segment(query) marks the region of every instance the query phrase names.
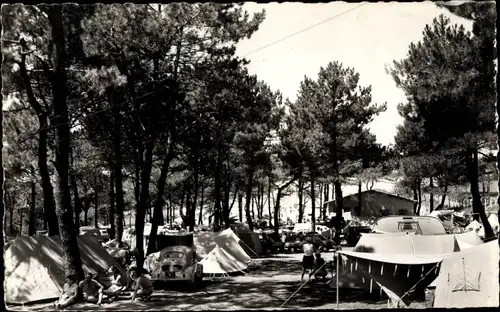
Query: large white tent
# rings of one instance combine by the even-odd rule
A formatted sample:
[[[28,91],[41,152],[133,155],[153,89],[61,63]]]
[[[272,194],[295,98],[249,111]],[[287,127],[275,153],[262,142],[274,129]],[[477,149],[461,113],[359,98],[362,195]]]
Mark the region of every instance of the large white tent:
[[[435,282],[436,286],[434,306],[438,308],[499,307],[499,283],[498,279],[499,275],[499,248],[498,241],[496,240],[454,254],[443,260],[438,277]]]
[[[226,250],[219,246],[217,246],[200,262],[203,266],[203,272],[206,274],[225,274],[237,272],[245,270],[249,266],[244,262],[237,259]]]

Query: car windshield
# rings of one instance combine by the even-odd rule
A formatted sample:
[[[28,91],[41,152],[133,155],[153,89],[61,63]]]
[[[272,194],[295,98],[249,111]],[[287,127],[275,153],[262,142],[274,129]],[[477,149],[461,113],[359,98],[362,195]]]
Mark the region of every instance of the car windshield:
[[[425,235],[446,234],[446,231],[442,223],[439,219],[431,217],[386,217],[380,219],[374,224],[373,229],[376,232],[394,233],[403,232],[416,232],[420,230],[421,234]]]

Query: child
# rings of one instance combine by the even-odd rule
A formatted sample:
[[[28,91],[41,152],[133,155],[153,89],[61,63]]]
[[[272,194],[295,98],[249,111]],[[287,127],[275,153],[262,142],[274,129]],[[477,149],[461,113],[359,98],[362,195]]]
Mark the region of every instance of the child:
[[[64,309],[71,305],[76,303],[77,302],[78,292],[78,287],[76,281],[76,280],[73,275],[68,275],[65,280],[66,282],[63,287],[63,292],[60,297],[58,301],[54,304],[56,308],[60,309]]]
[[[314,269],[314,257],[313,255],[314,251],[314,247],[312,243],[312,239],[310,237],[306,237],[305,242],[303,245],[304,257],[303,255],[302,266],[302,270],[301,281],[303,281],[304,273],[305,275],[306,270],[308,270],[309,276],[310,279],[312,272],[313,267]]]
[[[325,260],[321,257],[321,253],[320,252],[316,252],[315,255],[314,266],[314,270],[315,274],[314,275],[316,278],[321,277],[323,281],[324,280],[327,274],[327,273],[324,263],[325,265]]]
[[[103,291],[104,287],[98,282],[94,279],[92,273],[86,273],[84,280],[80,282],[79,287],[82,292],[84,301],[88,303],[96,303],[97,305],[101,305],[103,295]]]
[[[112,275],[113,273],[112,278],[111,286],[107,289],[102,292],[109,297],[115,297],[115,299],[118,299],[118,296],[122,293],[125,288],[125,285],[122,285],[122,277],[117,267],[113,266],[110,268]]]
[[[144,299],[148,299],[151,297],[153,290],[153,285],[150,279],[146,276],[139,270],[137,268],[133,268],[131,274],[131,276],[134,281],[133,293],[131,297],[131,302],[135,301],[136,296],[142,297]]]

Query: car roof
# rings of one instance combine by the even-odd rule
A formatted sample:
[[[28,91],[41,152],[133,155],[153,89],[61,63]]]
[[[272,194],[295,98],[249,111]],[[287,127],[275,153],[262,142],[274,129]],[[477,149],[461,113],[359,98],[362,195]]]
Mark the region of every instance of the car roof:
[[[194,250],[192,249],[194,248],[190,247],[181,245],[176,245],[178,246],[170,246],[163,249],[162,248],[162,252],[181,252],[186,253]]]

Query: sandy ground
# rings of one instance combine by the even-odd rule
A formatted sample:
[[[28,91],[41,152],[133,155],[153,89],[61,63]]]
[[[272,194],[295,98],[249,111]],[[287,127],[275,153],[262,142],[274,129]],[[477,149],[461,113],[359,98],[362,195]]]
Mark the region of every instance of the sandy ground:
[[[224,279],[212,280],[206,279],[195,290],[189,285],[166,285],[164,289],[155,291],[150,301],[137,301],[133,303],[126,299],[104,304],[100,307],[88,304],[78,304],[67,309],[68,310],[204,310],[279,309],[282,304],[287,301],[283,309],[337,309],[335,289],[331,289],[326,282],[308,282],[299,290],[303,283],[300,282],[301,268],[300,263],[302,254],[279,254],[271,257],[256,260],[257,268],[250,271],[244,275]],[[339,292],[339,309],[374,309],[387,308],[387,299],[381,299],[377,296],[362,294],[354,291],[343,290]],[[36,304],[38,305],[9,307],[9,310],[53,310],[52,304]],[[413,302],[409,308],[430,308],[429,299],[424,302]],[[327,261],[332,259],[333,253],[328,253],[323,256]]]

